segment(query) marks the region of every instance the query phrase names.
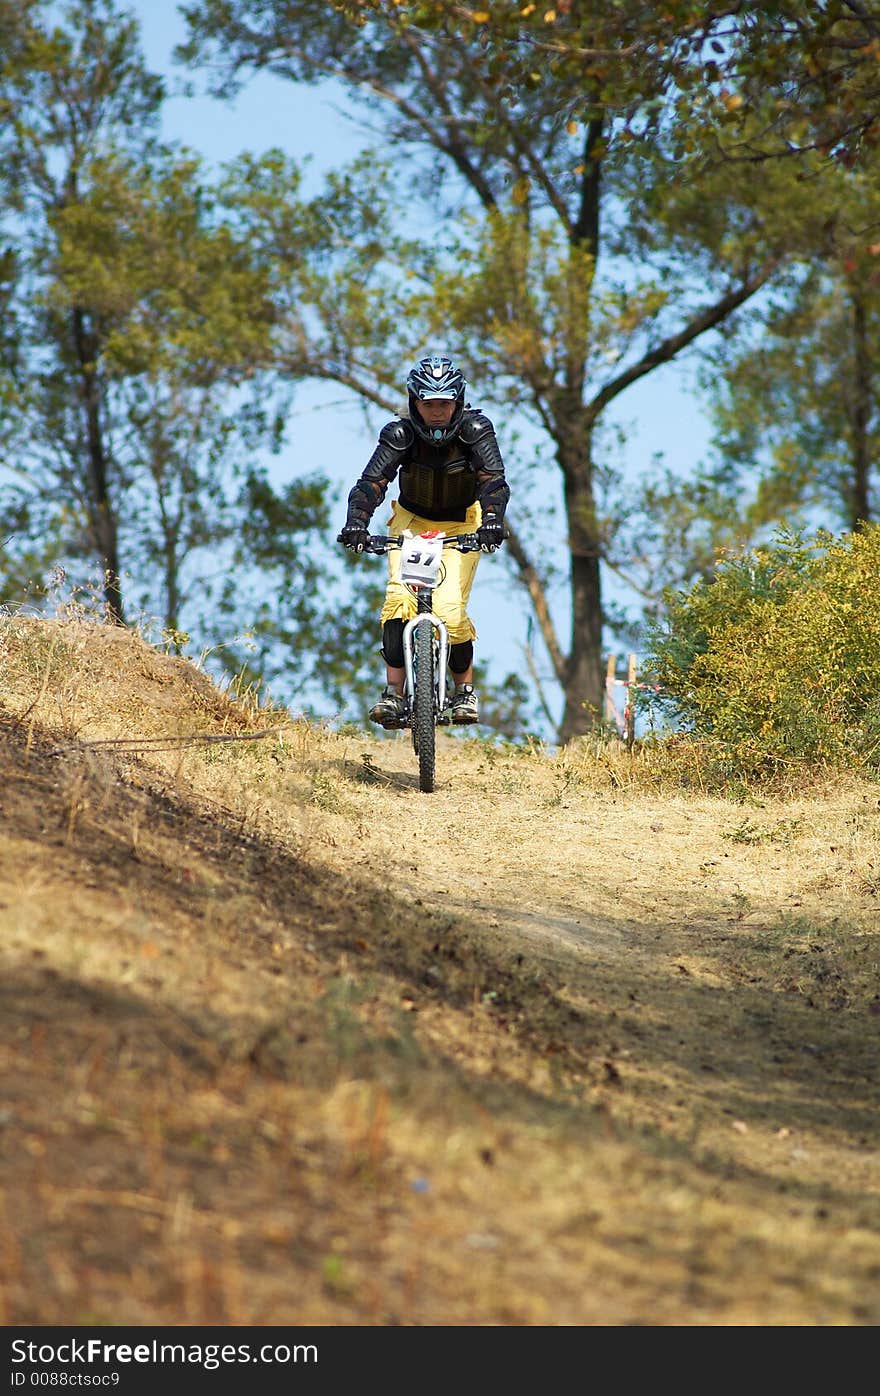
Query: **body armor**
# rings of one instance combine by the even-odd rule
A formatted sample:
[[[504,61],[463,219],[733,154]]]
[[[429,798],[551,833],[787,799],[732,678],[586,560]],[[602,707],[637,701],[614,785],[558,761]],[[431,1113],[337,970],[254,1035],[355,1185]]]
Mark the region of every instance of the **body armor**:
[[[468,508],[477,500],[476,474],[472,462],[465,457],[457,440],[438,450],[423,441],[416,441],[411,457],[400,469],[399,482],[399,498],[401,505],[421,517],[436,520],[463,521]]]
[[[480,501],[484,520],[502,521],[509,494],[500,452],[492,423],[480,411],[465,409],[455,439],[436,445],[419,438],[406,418],[389,423],[380,431],[379,442],[363,473],[348,497],[348,525],[365,527],[399,470],[401,505],[421,517],[435,521],[462,522],[473,503]]]

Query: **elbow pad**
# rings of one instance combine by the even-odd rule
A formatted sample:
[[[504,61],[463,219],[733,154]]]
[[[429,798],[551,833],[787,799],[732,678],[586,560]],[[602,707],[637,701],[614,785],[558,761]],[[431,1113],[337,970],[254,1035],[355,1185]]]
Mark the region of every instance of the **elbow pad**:
[[[416,436],[409,423],[401,419],[387,424],[380,431],[378,444],[359,479],[348,496],[349,520],[359,524],[370,519],[376,508],[381,504],[389,485],[393,480]]]

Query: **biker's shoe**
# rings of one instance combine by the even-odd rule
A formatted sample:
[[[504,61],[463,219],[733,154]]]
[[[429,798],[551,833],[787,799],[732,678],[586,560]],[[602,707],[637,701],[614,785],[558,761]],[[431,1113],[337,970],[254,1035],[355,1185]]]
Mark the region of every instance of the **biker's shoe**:
[[[370,719],[388,729],[396,729],[408,725],[407,705],[403,696],[399,694],[393,686],[389,685],[384,690],[379,700],[371,709],[369,713]]]
[[[457,685],[451,703],[452,720],[454,724],[464,724],[477,723],[479,719],[479,703],[473,685],[469,684]]]

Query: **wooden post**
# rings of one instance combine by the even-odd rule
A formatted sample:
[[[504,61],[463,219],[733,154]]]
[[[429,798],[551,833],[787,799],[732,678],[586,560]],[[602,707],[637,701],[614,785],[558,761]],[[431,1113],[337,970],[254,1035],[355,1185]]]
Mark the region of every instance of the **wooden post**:
[[[614,699],[614,688],[616,668],[616,655],[609,655],[607,660],[605,690],[604,718],[607,723],[616,725],[616,707]]]
[[[636,688],[636,654],[630,654],[628,663],[627,690],[625,714],[625,738],[628,749],[632,750],[635,738]]]

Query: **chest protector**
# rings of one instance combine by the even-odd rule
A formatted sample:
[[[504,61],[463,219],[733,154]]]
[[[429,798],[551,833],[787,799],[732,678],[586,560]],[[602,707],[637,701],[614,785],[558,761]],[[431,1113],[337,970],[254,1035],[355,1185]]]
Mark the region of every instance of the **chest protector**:
[[[401,505],[422,517],[439,521],[461,522],[465,520],[467,510],[477,499],[475,470],[463,444],[457,440],[436,448],[418,439],[414,442],[412,458],[402,466],[399,475],[399,497]]]

